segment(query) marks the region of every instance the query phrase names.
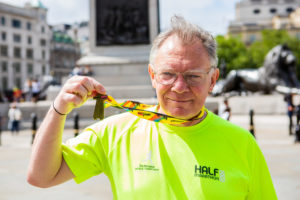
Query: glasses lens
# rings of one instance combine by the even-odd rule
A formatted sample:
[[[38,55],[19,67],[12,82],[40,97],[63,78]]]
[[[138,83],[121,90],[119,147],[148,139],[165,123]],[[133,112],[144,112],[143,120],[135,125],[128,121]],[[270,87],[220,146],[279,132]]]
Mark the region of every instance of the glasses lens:
[[[173,83],[177,78],[177,74],[172,72],[164,71],[160,72],[158,72],[157,75],[158,82],[165,85],[173,84]]]
[[[197,86],[201,84],[202,84],[210,70],[207,72],[187,72],[181,73],[184,79],[189,86]],[[167,85],[173,84],[177,79],[178,75],[179,74],[174,72],[168,71],[158,71],[156,74],[156,79],[160,84]]]
[[[190,73],[184,74],[184,78],[186,81],[188,85],[192,86],[196,86],[201,84],[205,78],[205,76],[208,74],[202,73],[198,72],[200,73]]]

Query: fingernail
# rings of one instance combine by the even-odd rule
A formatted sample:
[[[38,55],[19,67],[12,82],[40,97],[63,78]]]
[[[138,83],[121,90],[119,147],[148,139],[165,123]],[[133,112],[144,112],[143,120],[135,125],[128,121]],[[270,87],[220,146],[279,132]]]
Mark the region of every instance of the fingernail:
[[[100,94],[106,94],[106,90],[104,89],[100,89]]]

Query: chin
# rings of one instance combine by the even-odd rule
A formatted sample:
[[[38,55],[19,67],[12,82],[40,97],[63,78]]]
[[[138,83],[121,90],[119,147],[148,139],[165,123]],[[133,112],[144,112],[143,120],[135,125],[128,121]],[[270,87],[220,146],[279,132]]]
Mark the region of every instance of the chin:
[[[170,112],[170,115],[177,118],[185,119],[189,119],[195,116],[196,115],[198,115],[193,113],[189,113],[184,109],[178,109],[176,110],[172,110],[172,112]]]

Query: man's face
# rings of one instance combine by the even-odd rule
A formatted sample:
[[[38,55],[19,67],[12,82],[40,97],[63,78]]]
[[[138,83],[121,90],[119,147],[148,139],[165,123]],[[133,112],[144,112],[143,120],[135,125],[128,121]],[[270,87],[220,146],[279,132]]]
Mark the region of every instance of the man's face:
[[[212,69],[210,72],[210,62],[208,54],[200,41],[198,41],[188,45],[184,45],[176,35],[174,35],[165,40],[158,51],[153,67],[154,72],[149,65],[149,71],[151,78],[153,87],[156,89],[157,96],[160,106],[158,111],[175,117],[185,119],[189,119],[199,114],[201,109],[204,104],[206,98],[213,88],[219,75],[218,69]],[[182,74],[178,74],[178,76],[174,83],[169,85],[162,84],[157,81],[157,71],[165,71],[175,73],[187,73],[193,71],[209,72],[200,84],[194,85],[188,85]]]

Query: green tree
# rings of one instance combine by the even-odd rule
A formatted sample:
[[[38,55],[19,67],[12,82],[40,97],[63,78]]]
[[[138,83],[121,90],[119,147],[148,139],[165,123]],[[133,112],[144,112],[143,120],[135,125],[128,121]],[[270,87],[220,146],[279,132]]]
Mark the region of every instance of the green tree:
[[[271,49],[277,45],[282,44],[287,44],[287,42],[291,39],[288,33],[284,30],[263,30],[262,32],[261,30],[262,40],[252,43],[248,49],[249,60],[250,58],[253,65],[253,67],[257,68],[263,65],[264,60],[266,55]]]
[[[226,38],[220,35],[216,37],[216,40],[218,44],[218,49],[217,51],[219,59],[219,64],[222,60],[225,62],[227,70],[226,69],[227,73],[232,70],[235,69],[248,68],[247,49],[245,45],[239,38],[231,37]]]
[[[271,49],[277,45],[282,44],[287,44],[297,58],[297,64],[296,66],[297,70],[297,74],[298,80],[300,77],[300,40],[296,38],[289,35],[287,31],[283,30],[263,30],[261,33],[262,39],[253,43],[249,46],[247,46],[243,43],[239,37],[235,37],[229,36],[230,37],[219,36],[215,37],[218,44],[218,55],[220,62],[221,60],[225,61],[227,69],[227,73],[233,69],[254,68],[258,68],[262,66],[266,55]]]

